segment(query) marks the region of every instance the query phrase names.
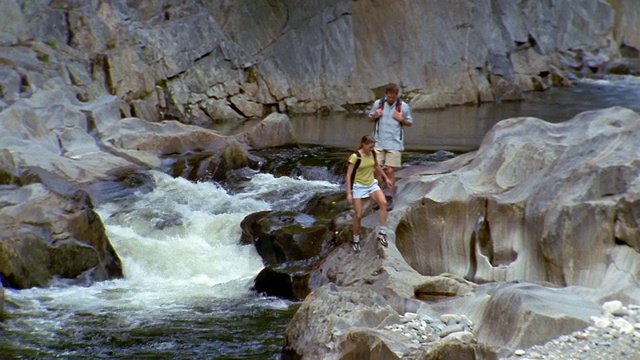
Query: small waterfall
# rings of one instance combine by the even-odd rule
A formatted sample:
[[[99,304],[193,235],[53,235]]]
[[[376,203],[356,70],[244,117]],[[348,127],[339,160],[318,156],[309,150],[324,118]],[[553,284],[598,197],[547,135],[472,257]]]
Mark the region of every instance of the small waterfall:
[[[254,247],[237,244],[241,234],[240,223],[249,213],[272,209],[293,209],[303,206],[315,193],[335,190],[338,186],[325,181],[312,181],[259,174],[240,186],[241,190],[231,194],[215,183],[194,183],[153,171],[154,191],[134,195],[99,207],[97,211],[104,221],[109,236],[123,263],[125,278],[96,283],[88,287],[66,285],[65,281],[57,281],[52,287],[23,290],[7,290],[7,299],[13,304],[12,317],[0,325],[0,353],[9,357],[44,358],[72,356],[97,358],[140,357],[187,358],[243,355],[252,354],[261,358],[270,358],[280,350],[285,327],[292,314],[287,301],[259,296],[251,291],[253,280],[264,265]]]

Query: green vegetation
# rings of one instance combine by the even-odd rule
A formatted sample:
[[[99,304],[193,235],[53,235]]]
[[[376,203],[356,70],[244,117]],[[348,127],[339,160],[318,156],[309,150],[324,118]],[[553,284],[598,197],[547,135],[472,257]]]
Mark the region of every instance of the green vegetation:
[[[34,51],[36,51],[38,60],[39,60],[42,62],[49,62],[50,58],[50,55],[41,51],[37,50]]]

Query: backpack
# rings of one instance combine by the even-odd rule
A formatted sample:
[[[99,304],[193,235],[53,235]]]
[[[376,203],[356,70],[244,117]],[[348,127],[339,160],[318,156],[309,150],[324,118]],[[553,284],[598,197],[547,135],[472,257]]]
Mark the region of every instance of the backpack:
[[[396,101],[395,106],[396,111],[401,112],[402,108],[402,101],[399,96]],[[382,110],[384,109],[384,105],[386,101],[386,97],[384,97],[379,100],[377,109],[381,109]],[[374,133],[379,134],[379,124],[378,126],[379,121],[376,121],[374,125]],[[401,140],[403,137],[403,127],[401,127],[400,138]]]
[[[353,186],[355,178],[356,173],[361,163],[361,155],[359,151],[360,150],[357,150],[352,152],[352,154],[355,154],[357,158],[356,162],[355,162],[353,171],[352,171],[350,180],[351,188],[353,188]],[[375,150],[371,153],[373,154],[375,164],[377,164],[377,158]],[[347,161],[347,165],[348,167],[348,163]],[[350,154],[349,157],[351,156]]]

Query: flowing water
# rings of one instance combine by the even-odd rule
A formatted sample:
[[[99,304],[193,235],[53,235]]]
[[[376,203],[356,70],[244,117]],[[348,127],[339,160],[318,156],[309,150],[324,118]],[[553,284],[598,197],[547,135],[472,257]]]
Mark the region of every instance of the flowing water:
[[[256,211],[292,209],[305,204],[314,193],[336,189],[337,185],[324,181],[310,181],[259,174],[243,185],[242,190],[233,195],[213,183],[195,183],[154,172],[154,191],[98,207],[98,212],[105,222],[109,236],[124,265],[125,279],[102,282],[86,287],[65,285],[61,280],[49,289],[7,290],[7,295],[13,309],[0,329],[0,359],[11,358],[45,359],[50,358],[189,358],[248,358],[263,359],[274,358],[280,351],[285,327],[295,308],[291,302],[261,296],[251,291],[253,279],[263,266],[254,246],[239,246],[240,230],[239,223],[247,215]]]
[[[98,211],[124,266],[125,278],[86,286],[69,285],[60,279],[47,289],[6,290],[7,318],[0,325],[0,359],[99,358],[139,359],[143,358],[166,359],[277,359],[283,343],[284,331],[298,304],[257,294],[251,290],[253,279],[263,266],[253,246],[239,246],[241,220],[250,213],[270,209],[294,209],[302,206],[315,193],[340,189],[331,173],[317,178],[257,174],[231,192],[211,182],[193,183],[155,172],[153,191],[99,206]],[[526,101],[458,107],[414,113],[414,126],[407,131],[408,150],[432,152],[436,150],[467,151],[475,149],[486,132],[499,120],[519,116],[533,116],[552,122],[564,121],[583,111],[615,106],[625,106],[640,112],[640,79],[633,77],[606,77],[601,79],[583,80],[575,87],[528,94]],[[361,116],[292,117],[297,138],[302,143],[319,145],[328,148],[354,148],[361,135],[371,132],[371,125]],[[253,123],[218,124],[220,132],[234,133]],[[408,151],[407,159],[415,155]]]

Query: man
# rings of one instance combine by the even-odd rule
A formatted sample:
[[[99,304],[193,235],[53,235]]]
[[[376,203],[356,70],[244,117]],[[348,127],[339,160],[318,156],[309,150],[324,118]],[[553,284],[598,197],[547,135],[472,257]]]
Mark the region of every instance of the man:
[[[389,83],[385,88],[385,97],[375,101],[369,113],[369,121],[375,122],[375,126],[373,136],[376,142],[375,149],[378,161],[392,184],[395,184],[394,169],[401,167],[401,153],[404,149],[404,133],[403,128],[411,126],[413,122],[409,105],[399,98],[399,87],[394,83]],[[388,196],[393,197],[393,188],[387,190]],[[392,205],[391,200],[388,204],[391,211]]]

